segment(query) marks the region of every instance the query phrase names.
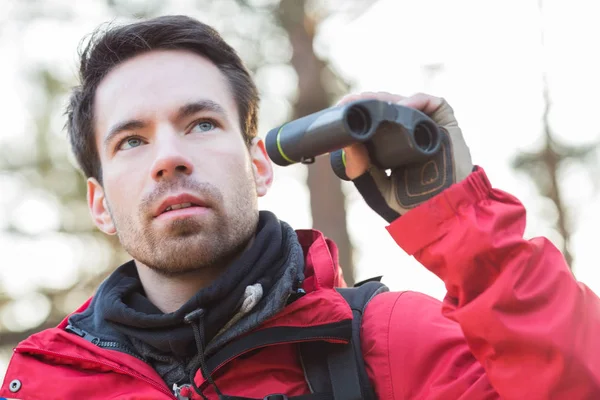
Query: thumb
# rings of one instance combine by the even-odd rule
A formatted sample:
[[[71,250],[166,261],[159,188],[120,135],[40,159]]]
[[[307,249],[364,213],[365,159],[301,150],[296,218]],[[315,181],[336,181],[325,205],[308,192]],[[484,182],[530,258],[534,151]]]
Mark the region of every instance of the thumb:
[[[344,151],[346,174],[349,179],[352,180],[366,172],[369,167],[370,161],[368,152],[365,146],[361,143],[356,143],[344,148]]]

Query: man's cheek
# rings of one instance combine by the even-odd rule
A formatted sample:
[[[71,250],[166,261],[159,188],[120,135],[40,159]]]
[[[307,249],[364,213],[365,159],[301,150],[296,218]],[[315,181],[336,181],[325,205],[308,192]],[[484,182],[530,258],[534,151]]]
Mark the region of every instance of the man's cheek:
[[[126,167],[120,167],[111,174],[111,185],[114,191],[113,194],[116,197],[136,198],[137,194],[141,192],[144,184],[144,176],[145,170],[142,165],[137,165],[133,164]]]
[[[124,180],[116,180],[112,182],[106,194],[107,196],[107,201],[112,218],[117,220],[124,214],[137,214],[140,209],[140,204],[135,204],[135,201],[138,197],[133,186],[127,183],[127,180],[123,179]]]

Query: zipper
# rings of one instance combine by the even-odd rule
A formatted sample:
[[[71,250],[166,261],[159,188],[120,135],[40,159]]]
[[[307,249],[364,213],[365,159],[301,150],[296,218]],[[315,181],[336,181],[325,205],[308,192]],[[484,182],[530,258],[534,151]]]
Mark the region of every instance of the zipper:
[[[103,340],[83,330],[69,324],[65,328],[66,331],[70,332],[99,347],[123,352],[143,361],[147,362],[136,354],[126,346],[125,346],[118,342],[114,341],[109,341]],[[187,384],[179,386],[176,384],[173,385],[173,393],[177,400],[189,400],[192,398],[184,394],[189,392],[191,385]],[[182,389],[184,393],[182,394]]]
[[[152,384],[163,392],[168,394],[177,400],[189,400],[192,398],[185,395],[190,392],[191,384],[184,384],[180,386],[173,384],[173,392],[164,386],[140,374],[135,374],[110,364],[88,359],[68,356],[64,356],[58,353],[50,352],[44,350],[32,349],[43,354],[56,355],[68,358],[94,362],[98,364],[108,366],[113,369],[141,379]],[[334,343],[348,343],[347,339],[333,336],[321,335],[315,335],[296,340],[292,340],[276,341],[256,346],[239,351],[222,361],[208,373],[212,374],[234,359],[242,355],[255,350],[273,345],[292,344],[322,340]],[[100,347],[111,348],[117,348],[145,362],[146,361],[142,359],[126,347],[117,342],[105,341],[69,324],[65,329]],[[204,377],[199,387],[204,388],[208,382]]]
[[[56,352],[29,347],[17,347],[14,351],[21,353],[37,354],[46,355],[59,358],[80,361],[91,363],[109,368],[114,371],[142,380],[150,384],[158,390],[174,399],[178,400],[164,384],[160,384],[156,381],[149,378],[141,374],[128,370],[122,368],[115,364],[99,361],[100,360],[82,357],[66,355]]]
[[[113,341],[106,341],[94,336],[83,330],[75,327],[69,324],[65,328],[66,331],[73,333],[89,342],[98,346],[99,347],[114,350],[120,351],[130,355],[142,361],[147,362],[143,358],[138,355],[133,351],[127,347],[117,342]]]

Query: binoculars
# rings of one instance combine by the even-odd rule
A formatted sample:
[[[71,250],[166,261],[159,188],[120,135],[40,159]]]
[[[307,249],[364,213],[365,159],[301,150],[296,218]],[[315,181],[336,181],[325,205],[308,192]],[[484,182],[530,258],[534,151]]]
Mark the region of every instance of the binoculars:
[[[293,120],[271,130],[267,134],[265,141],[267,153],[273,162],[281,167],[297,163],[309,164],[314,162],[315,157],[329,153],[332,170],[340,179],[349,180],[345,172],[345,156],[343,148],[356,143],[363,143],[367,150],[372,164],[383,170],[392,170],[415,163],[422,163],[433,157],[439,151],[442,138],[438,125],[425,114],[417,110],[389,102],[367,99],[325,109],[315,113]]]

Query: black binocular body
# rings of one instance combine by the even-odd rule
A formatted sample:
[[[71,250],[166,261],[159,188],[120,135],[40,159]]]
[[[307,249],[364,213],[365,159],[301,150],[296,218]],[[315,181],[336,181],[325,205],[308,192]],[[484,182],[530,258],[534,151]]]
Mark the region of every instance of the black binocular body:
[[[297,163],[312,163],[316,157],[329,153],[331,165],[334,172],[340,179],[349,180],[345,172],[345,156],[342,149],[355,143],[363,143],[368,151],[371,163],[384,170],[391,170],[414,163],[422,163],[433,157],[440,149],[441,136],[438,125],[425,114],[415,109],[384,101],[367,99],[329,108],[291,121],[269,131],[265,140],[267,154],[276,165],[285,166]]]

